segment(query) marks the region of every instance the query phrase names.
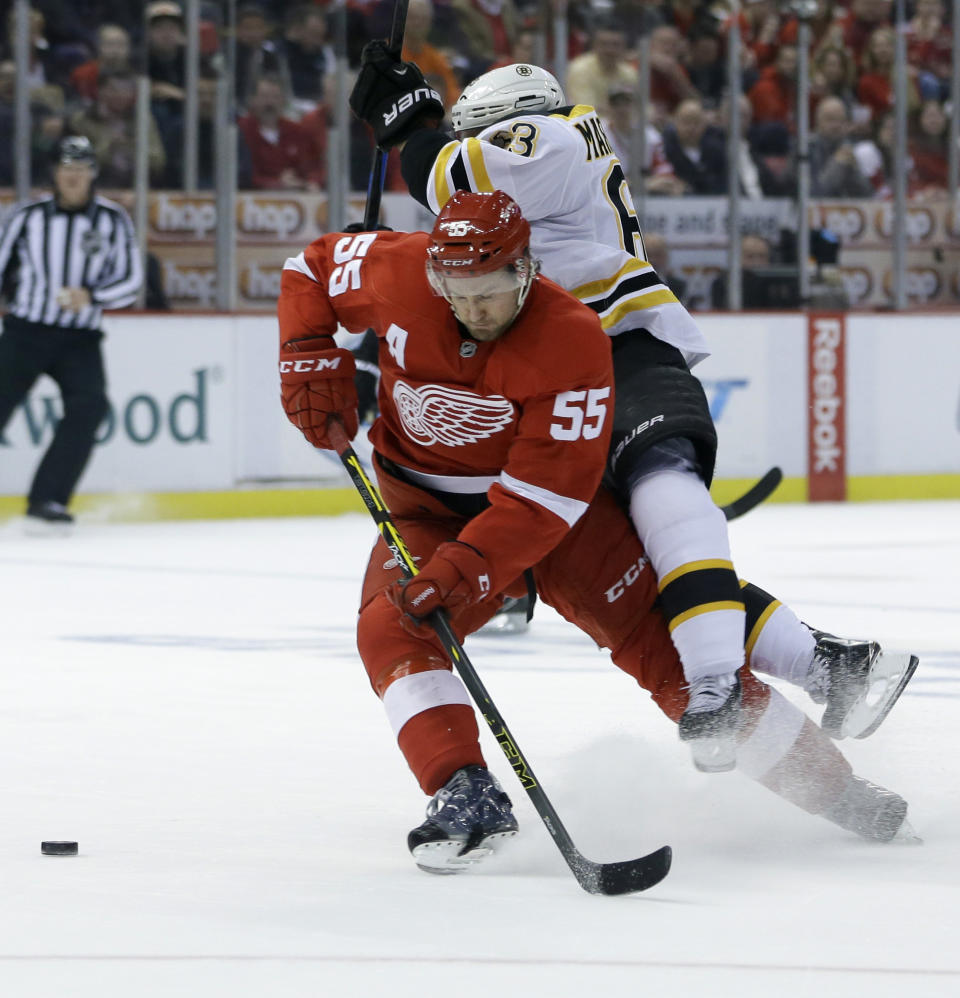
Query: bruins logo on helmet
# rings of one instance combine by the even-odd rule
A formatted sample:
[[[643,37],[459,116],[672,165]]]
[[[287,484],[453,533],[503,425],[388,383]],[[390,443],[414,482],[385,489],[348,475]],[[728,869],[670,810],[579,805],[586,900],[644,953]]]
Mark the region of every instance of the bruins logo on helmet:
[[[530,66],[524,64],[520,64],[516,66],[516,72],[521,76],[527,77],[532,75],[533,71]]]

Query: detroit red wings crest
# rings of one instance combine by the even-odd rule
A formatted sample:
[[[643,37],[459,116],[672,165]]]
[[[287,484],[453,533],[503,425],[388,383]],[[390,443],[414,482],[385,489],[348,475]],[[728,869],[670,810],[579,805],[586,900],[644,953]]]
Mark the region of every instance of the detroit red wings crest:
[[[514,417],[513,403],[501,396],[483,396],[438,385],[430,385],[414,388],[398,380],[393,388],[393,397],[404,429],[411,438],[422,445],[440,444],[453,447],[474,443],[492,436],[512,424]]]

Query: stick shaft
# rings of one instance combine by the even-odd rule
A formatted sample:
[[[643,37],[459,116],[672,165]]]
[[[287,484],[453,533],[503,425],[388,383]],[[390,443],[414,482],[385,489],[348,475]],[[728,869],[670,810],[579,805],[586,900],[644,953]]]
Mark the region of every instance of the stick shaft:
[[[371,168],[364,217],[364,229],[373,230],[378,223],[387,162],[387,153],[377,145],[374,152]],[[390,49],[399,59],[401,53],[409,0],[396,0],[388,45]]]

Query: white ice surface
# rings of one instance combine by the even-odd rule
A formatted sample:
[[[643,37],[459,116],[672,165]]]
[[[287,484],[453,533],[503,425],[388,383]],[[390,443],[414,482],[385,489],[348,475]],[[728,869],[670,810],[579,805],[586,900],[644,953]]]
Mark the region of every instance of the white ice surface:
[[[358,582],[374,532],[367,517],[117,525],[82,522],[70,539],[26,539],[17,520],[0,526],[0,994],[9,998],[201,996],[561,996],[926,997],[960,995],[960,503],[764,506],[731,526],[738,572],[783,597],[811,624],[921,654],[921,669],[887,722],[870,740],[842,743],[857,772],[904,794],[924,846],[872,845],[795,809],[737,774],[698,775],[668,720],[590,642],[541,606],[526,637],[472,637],[467,650],[580,850],[594,860],[628,859],[669,843],[676,852],[670,877],[646,894],[618,898],[590,897],[578,887],[492,739],[484,732],[486,756],[516,803],[522,831],[510,852],[459,878],[419,873],[405,849],[406,831],[421,820],[425,801],[409,775],[353,649]],[[42,839],[78,839],[76,858],[41,857]],[[816,707],[798,694],[795,701],[817,718]]]

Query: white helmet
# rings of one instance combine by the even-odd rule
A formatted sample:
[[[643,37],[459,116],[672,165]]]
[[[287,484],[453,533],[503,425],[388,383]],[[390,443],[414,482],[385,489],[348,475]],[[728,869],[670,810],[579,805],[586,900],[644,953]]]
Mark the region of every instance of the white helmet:
[[[546,112],[565,105],[566,100],[557,79],[541,67],[520,63],[492,70],[482,75],[467,86],[451,110],[451,120],[456,133],[481,128],[525,112]]]

